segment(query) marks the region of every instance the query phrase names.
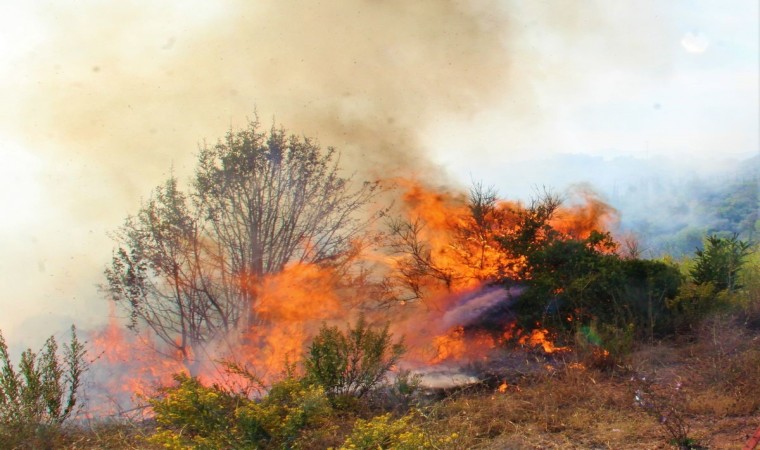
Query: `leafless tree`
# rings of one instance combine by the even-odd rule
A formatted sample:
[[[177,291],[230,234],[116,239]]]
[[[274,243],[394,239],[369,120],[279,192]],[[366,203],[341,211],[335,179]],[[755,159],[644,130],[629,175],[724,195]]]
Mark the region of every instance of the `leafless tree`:
[[[113,236],[117,246],[111,263],[105,272],[111,297],[130,312],[133,328],[145,323],[159,337],[187,357],[192,348],[236,327],[256,325],[255,302],[256,286],[264,276],[281,271],[290,262],[339,265],[354,253],[355,243],[365,229],[368,216],[360,213],[371,201],[378,187],[377,182],[352,183],[352,176],[342,176],[338,152],[331,148],[324,150],[310,139],[287,135],[283,129],[261,130],[257,120],[243,130],[231,131],[214,146],[205,145],[200,149],[195,177],[190,194],[182,194],[174,177],[156,190],[135,216],[130,216]]]

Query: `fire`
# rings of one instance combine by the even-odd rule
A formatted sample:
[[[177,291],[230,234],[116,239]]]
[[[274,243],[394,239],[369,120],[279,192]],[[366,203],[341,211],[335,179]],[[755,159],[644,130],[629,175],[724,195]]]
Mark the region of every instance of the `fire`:
[[[257,289],[256,303],[252,306],[256,324],[243,332],[240,355],[235,358],[255,367],[266,368],[270,375],[277,375],[285,369],[285,361],[296,362],[310,339],[316,333],[323,322],[340,319],[347,316],[337,292],[337,281],[334,274],[329,269],[307,264],[295,264],[276,274],[266,277]]]
[[[526,334],[519,338],[518,343],[521,345],[533,347],[535,348],[540,346],[545,353],[551,353],[569,351],[569,347],[558,347],[548,338],[549,334],[549,331],[545,329],[537,329],[531,330],[530,334]]]
[[[90,338],[96,353],[103,353],[97,363],[109,393],[145,394],[152,386],[170,383],[173,372],[186,371],[212,382],[224,380],[219,360],[231,360],[251,369],[264,382],[271,380],[285,369],[287,363],[296,363],[323,323],[342,325],[353,320],[362,311],[372,321],[385,322],[392,316],[391,330],[396,337],[403,336],[410,351],[407,358],[412,364],[425,365],[486,359],[494,349],[515,344],[549,354],[570,350],[554,344],[550,331],[538,325],[531,331],[516,328],[516,317],[510,315],[510,306],[520,294],[520,288],[505,289],[499,282],[507,278],[516,282],[530,277],[526,255],[506,252],[500,238],[520,235],[526,207],[520,203],[492,200],[473,206],[465,196],[428,188],[410,180],[396,180],[403,190],[397,209],[402,216],[393,226],[383,247],[355,256],[357,279],[364,276],[364,284],[350,285],[351,269],[314,264],[294,263],[278,273],[257,278],[241,273],[238,281],[253,300],[245,325],[231,334],[181,356],[162,351],[149,334],[127,335],[116,320]],[[583,203],[559,208],[549,225],[566,237],[585,238],[594,230],[604,230],[613,218],[613,210],[587,193]],[[379,292],[390,300],[391,316],[388,309],[369,309],[366,305]],[[546,239],[545,231],[539,230],[533,239]],[[366,276],[360,272],[370,266],[375,271]],[[509,387],[505,381],[498,390],[503,393]]]
[[[583,239],[588,238],[593,231],[607,230],[617,219],[616,211],[609,205],[604,202],[594,193],[588,189],[580,188],[573,192],[575,197],[578,197],[577,202],[571,206],[559,208],[556,215],[551,222],[552,227],[569,236],[576,239]]]
[[[431,307],[446,308],[445,304],[438,303],[449,298],[448,294],[469,289],[488,281],[513,276],[525,267],[525,258],[521,255],[509,255],[500,249],[497,236],[508,233],[515,225],[516,217],[514,212],[519,205],[509,202],[496,202],[478,213],[475,218],[464,196],[431,190],[418,183],[403,180],[398,183],[404,187],[402,212],[406,226],[396,237],[401,239],[394,243],[405,251],[393,261],[398,271],[406,276],[408,282],[416,283],[419,290],[416,294],[424,297]]]
[[[463,327],[457,327],[447,334],[433,337],[433,346],[435,350],[435,355],[430,361],[431,365],[445,361],[473,360],[485,358],[489,352],[497,346],[497,341],[491,336],[486,333],[478,333],[473,336],[467,336]]]
[[[243,386],[247,383],[238,376],[227,374],[218,362],[225,359],[253,369],[256,375],[264,382],[268,382],[285,370],[285,363],[297,361],[311,338],[318,330],[322,322],[343,317],[332,271],[312,265],[296,264],[277,274],[265,278],[257,287],[257,301],[253,306],[253,316],[257,323],[245,329],[239,337],[230,336],[218,342],[210,343],[198,352],[189,351],[185,355],[161,347],[147,330],[138,334],[125,332],[123,325],[115,318],[113,307],[108,326],[91,334],[88,339],[96,356],[92,372],[100,389],[92,395],[91,403],[97,407],[97,413],[103,415],[116,413],[131,405],[136,397],[153,395],[157,387],[170,384],[174,373],[184,372],[199,376],[204,382]],[[248,278],[247,285],[255,285]]]
[[[570,350],[554,343],[548,330],[538,325],[531,331],[516,329],[514,318],[504,318],[501,334],[485,330],[470,330],[471,316],[498,309],[500,305],[509,306],[510,296],[488,299],[485,293],[471,300],[472,292],[504,279],[519,281],[530,277],[526,255],[509,253],[500,242],[501,237],[522,236],[525,217],[530,217],[527,207],[519,203],[495,200],[481,201],[485,196],[478,197],[468,205],[465,197],[429,189],[418,183],[407,181],[399,183],[406,189],[402,199],[407,228],[397,228],[397,245],[407,250],[392,260],[403,282],[423,306],[410,315],[414,326],[396,327],[405,334],[430,334],[434,355],[426,361],[433,364],[445,361],[473,360],[482,358],[495,348],[513,342],[528,348],[538,348],[547,354]],[[588,191],[578,191],[579,201],[567,207],[558,206],[547,223],[561,238],[586,239],[595,231],[604,231],[615,219],[615,211]],[[546,229],[540,228],[528,237],[540,242],[548,238]],[[418,326],[420,316],[444,329]],[[614,252],[614,247],[600,250]]]
[[[94,359],[91,365],[90,375],[94,378],[94,391],[87,394],[91,412],[97,415],[112,415],[120,412],[132,405],[136,397],[149,395],[154,392],[156,387],[170,383],[174,373],[187,371],[179,355],[166,352],[156,346],[155,341],[149,333],[133,334],[125,332],[121,323],[117,320],[112,311],[108,325],[101,330],[91,333],[88,339]]]
[[[464,355],[467,350],[467,346],[464,340],[464,331],[463,327],[457,327],[447,335],[436,336],[433,340],[433,345],[436,350],[436,355],[431,362],[434,363],[446,360],[452,358],[458,358]]]

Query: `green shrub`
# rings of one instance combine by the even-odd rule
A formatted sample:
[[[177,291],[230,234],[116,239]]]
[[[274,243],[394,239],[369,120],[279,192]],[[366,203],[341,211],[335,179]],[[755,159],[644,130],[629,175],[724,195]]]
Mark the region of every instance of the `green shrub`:
[[[332,409],[323,387],[306,383],[305,381],[293,378],[286,378],[272,386],[267,396],[257,405],[260,409],[259,417],[261,418],[267,432],[279,442],[291,445],[302,437],[308,431],[316,431],[328,425],[332,413]]]
[[[615,248],[608,233],[592,233],[586,240],[557,240],[534,252],[530,259],[532,277],[524,281],[525,289],[515,307],[522,326],[528,329],[538,322],[554,331],[576,332],[579,326],[587,326],[593,321],[623,329],[632,324],[639,338],[655,339],[672,333],[672,311],[667,308],[667,301],[675,296],[682,281],[682,276],[674,265],[663,262],[638,259],[625,259],[611,252]]]
[[[704,240],[704,249],[696,251],[695,263],[690,272],[695,283],[699,285],[710,283],[719,291],[725,290],[731,292],[742,287],[739,282],[739,274],[751,249],[750,243],[741,241],[735,233],[732,237],[720,237],[716,235],[707,236]]]
[[[84,359],[84,345],[77,339],[75,327],[71,327],[71,342],[64,347],[62,358],[58,353],[58,344],[53,336],[46,341],[41,351],[35,354],[30,348],[23,352],[17,370],[12,365],[4,338],[0,332],[0,443],[4,447],[14,447],[25,443],[33,447],[50,445],[48,441],[59,430],[61,425],[74,413],[77,402],[77,394],[86,365]]]
[[[397,374],[393,382],[389,387],[387,396],[390,401],[392,406],[402,411],[408,411],[411,407],[416,402],[415,398],[420,389],[422,379],[420,375],[416,374],[412,374],[409,370],[400,370]]]
[[[148,399],[160,427],[149,441],[167,448],[192,448],[201,449],[224,448],[289,448],[312,447],[336,440],[333,407],[343,406],[363,396],[378,384],[403,353],[403,345],[399,342],[393,343],[387,326],[379,330],[371,329],[361,317],[355,326],[343,333],[336,327],[323,326],[304,358],[305,377],[297,378],[291,365],[282,380],[273,384],[260,398],[254,399],[248,396],[251,390],[232,392],[218,385],[205,386],[196,378],[181,374],[175,375],[176,385],[163,389],[161,397]],[[242,376],[255,385],[259,384],[257,379],[245,369],[232,363],[226,363],[227,370]],[[413,380],[407,380],[404,386],[405,392],[412,389]]]
[[[433,439],[428,436],[419,425],[414,423],[414,414],[408,414],[394,421],[389,413],[367,420],[357,419],[350,435],[340,448],[341,450],[358,449],[367,450],[384,449],[407,450],[429,449],[440,448],[440,444],[448,444],[456,438],[455,434],[442,439]]]
[[[261,448],[297,448],[303,439],[313,439],[312,434],[329,432],[328,422],[332,414],[331,407],[322,387],[304,384],[300,379],[288,378],[274,384],[267,395],[255,401],[241,394],[233,393],[219,386],[204,386],[198,379],[179,373],[175,377],[178,385],[163,389],[163,395],[159,398],[149,399],[160,428],[148,441],[169,448],[186,448],[205,449],[228,448],[246,449]]]
[[[743,295],[740,302],[741,313],[747,326],[755,330],[760,330],[760,252],[756,251],[760,247],[756,244],[752,253],[749,254],[746,262],[740,274],[740,282],[743,287]]]
[[[724,290],[720,290],[711,282],[699,284],[688,282],[682,286],[678,295],[668,301],[667,305],[673,311],[676,332],[692,332],[707,318],[714,313],[727,310],[737,301],[737,294]]]
[[[668,301],[677,295],[684,279],[676,265],[662,261],[635,259],[624,259],[619,262],[622,276],[618,283],[612,283],[614,296],[618,299],[617,318],[623,318],[613,325],[624,329],[633,323],[637,337],[651,341],[673,333],[673,311],[667,307]]]
[[[667,302],[675,317],[675,324],[678,331],[693,331],[704,320],[715,313],[729,311],[742,312],[746,315],[747,322],[751,322],[753,315],[753,297],[757,296],[756,266],[753,250],[749,243],[739,240],[736,235],[729,237],[721,237],[713,235],[704,238],[704,249],[696,251],[694,259],[686,262],[691,280],[684,284],[677,296]]]
[[[331,398],[346,396],[362,397],[381,381],[391,367],[395,365],[405,350],[402,341],[393,343],[387,325],[379,330],[372,330],[361,316],[353,329],[349,326],[345,334],[337,328],[324,325],[310,346],[304,360],[304,367],[306,371],[306,378],[323,387]]]
[[[171,448],[215,448],[228,446],[239,441],[233,433],[234,424],[231,420],[241,400],[218,386],[206,387],[196,378],[183,374],[176,374],[177,386],[162,389],[162,397],[148,400],[153,408],[156,420],[159,425],[159,431],[151,440]]]

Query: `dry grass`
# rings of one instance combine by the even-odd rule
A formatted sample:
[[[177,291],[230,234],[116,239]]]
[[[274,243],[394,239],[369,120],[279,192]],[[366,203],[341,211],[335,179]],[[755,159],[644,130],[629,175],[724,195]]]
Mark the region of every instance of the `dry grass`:
[[[460,437],[454,448],[643,448],[659,441],[657,427],[646,415],[632,407],[630,391],[623,380],[597,371],[569,368],[535,380],[524,386],[508,388],[506,392],[482,392],[475,394],[464,393],[450,398],[434,407],[430,425],[441,430],[456,430]]]
[[[101,449],[106,450],[131,449],[135,450],[140,449],[150,450],[159,448],[146,442],[146,437],[153,432],[154,424],[150,423],[137,423],[129,421],[97,421],[89,424],[68,427],[60,437],[55,448],[79,449]]]
[[[634,402],[635,387],[631,380],[637,376],[646,375],[653,378],[662,400],[689,425],[689,436],[711,449],[740,449],[760,423],[760,333],[742,327],[733,322],[722,319],[709,325],[696,340],[687,345],[661,344],[639,348],[631,357],[630,371],[604,372],[570,365],[525,382],[519,386],[510,386],[504,393],[493,390],[465,391],[456,394],[431,407],[428,426],[437,433],[456,432],[460,436],[452,448],[511,449],[643,449],[674,448],[669,442],[671,438],[657,420],[658,412],[650,414]],[[680,392],[669,394],[677,383],[680,387]]]
[[[701,330],[700,340],[685,349],[689,354],[689,360],[697,375],[696,383],[703,389],[694,395],[688,407],[696,413],[718,417],[733,416],[746,416],[760,413],[760,333],[744,327],[732,317],[717,317],[705,323]]]

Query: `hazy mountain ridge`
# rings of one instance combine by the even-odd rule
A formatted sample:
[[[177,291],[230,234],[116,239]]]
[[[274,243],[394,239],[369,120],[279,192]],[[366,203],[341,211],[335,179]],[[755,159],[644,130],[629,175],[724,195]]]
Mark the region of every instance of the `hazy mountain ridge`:
[[[575,154],[560,154],[543,160],[523,161],[510,165],[510,172],[521,176],[493,183],[493,177],[486,180],[504,192],[523,199],[529,198],[539,185],[562,192],[573,189],[576,184],[589,186],[620,212],[620,232],[637,235],[646,256],[654,257],[668,254],[677,257],[693,252],[706,233],[737,233],[744,239],[756,239],[757,235],[760,159],[758,155],[740,160],[695,160],[686,161],[663,157],[641,158],[626,156],[612,158]]]

